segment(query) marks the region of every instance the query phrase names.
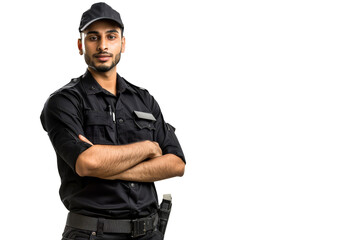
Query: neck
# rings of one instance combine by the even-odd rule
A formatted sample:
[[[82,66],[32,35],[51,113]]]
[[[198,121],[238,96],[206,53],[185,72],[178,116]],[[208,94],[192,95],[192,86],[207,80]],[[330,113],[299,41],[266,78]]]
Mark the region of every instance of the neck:
[[[88,69],[94,78],[99,84],[101,87],[113,94],[116,95],[116,82],[117,76],[116,67],[115,67],[110,70],[106,72],[99,72],[89,67]]]

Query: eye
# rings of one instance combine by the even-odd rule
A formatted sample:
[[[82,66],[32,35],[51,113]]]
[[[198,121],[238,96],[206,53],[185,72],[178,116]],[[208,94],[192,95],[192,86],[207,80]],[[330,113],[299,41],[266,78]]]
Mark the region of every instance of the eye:
[[[110,40],[115,40],[117,38],[116,35],[109,35],[108,38]]]
[[[90,36],[87,38],[91,41],[97,41],[98,39],[98,37],[94,35]]]

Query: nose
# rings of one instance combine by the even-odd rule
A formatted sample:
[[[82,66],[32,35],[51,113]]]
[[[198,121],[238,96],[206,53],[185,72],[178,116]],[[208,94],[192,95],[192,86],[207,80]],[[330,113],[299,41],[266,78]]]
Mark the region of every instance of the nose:
[[[108,50],[107,41],[105,37],[103,37],[99,40],[97,50],[101,52],[103,51],[107,51]]]

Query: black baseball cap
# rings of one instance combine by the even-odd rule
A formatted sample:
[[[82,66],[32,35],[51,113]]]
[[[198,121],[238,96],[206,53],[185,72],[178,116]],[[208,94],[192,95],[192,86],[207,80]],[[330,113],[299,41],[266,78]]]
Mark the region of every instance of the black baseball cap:
[[[81,18],[80,26],[79,27],[79,32],[81,32],[85,30],[88,26],[94,22],[99,20],[106,19],[112,20],[119,24],[121,29],[123,30],[124,26],[119,13],[110,7],[110,6],[103,2],[99,2],[92,5],[90,9],[84,12]]]

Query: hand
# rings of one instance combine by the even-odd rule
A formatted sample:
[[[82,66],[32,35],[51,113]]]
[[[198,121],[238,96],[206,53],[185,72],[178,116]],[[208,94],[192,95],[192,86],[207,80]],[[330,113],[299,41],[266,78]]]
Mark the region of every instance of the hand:
[[[93,143],[92,143],[85,137],[80,134],[79,135],[79,139],[84,142],[89,143],[87,144],[93,145]]]
[[[157,142],[152,141],[148,141],[152,144],[150,145],[151,147],[151,153],[149,157],[152,158],[154,158],[162,156],[162,150]]]

